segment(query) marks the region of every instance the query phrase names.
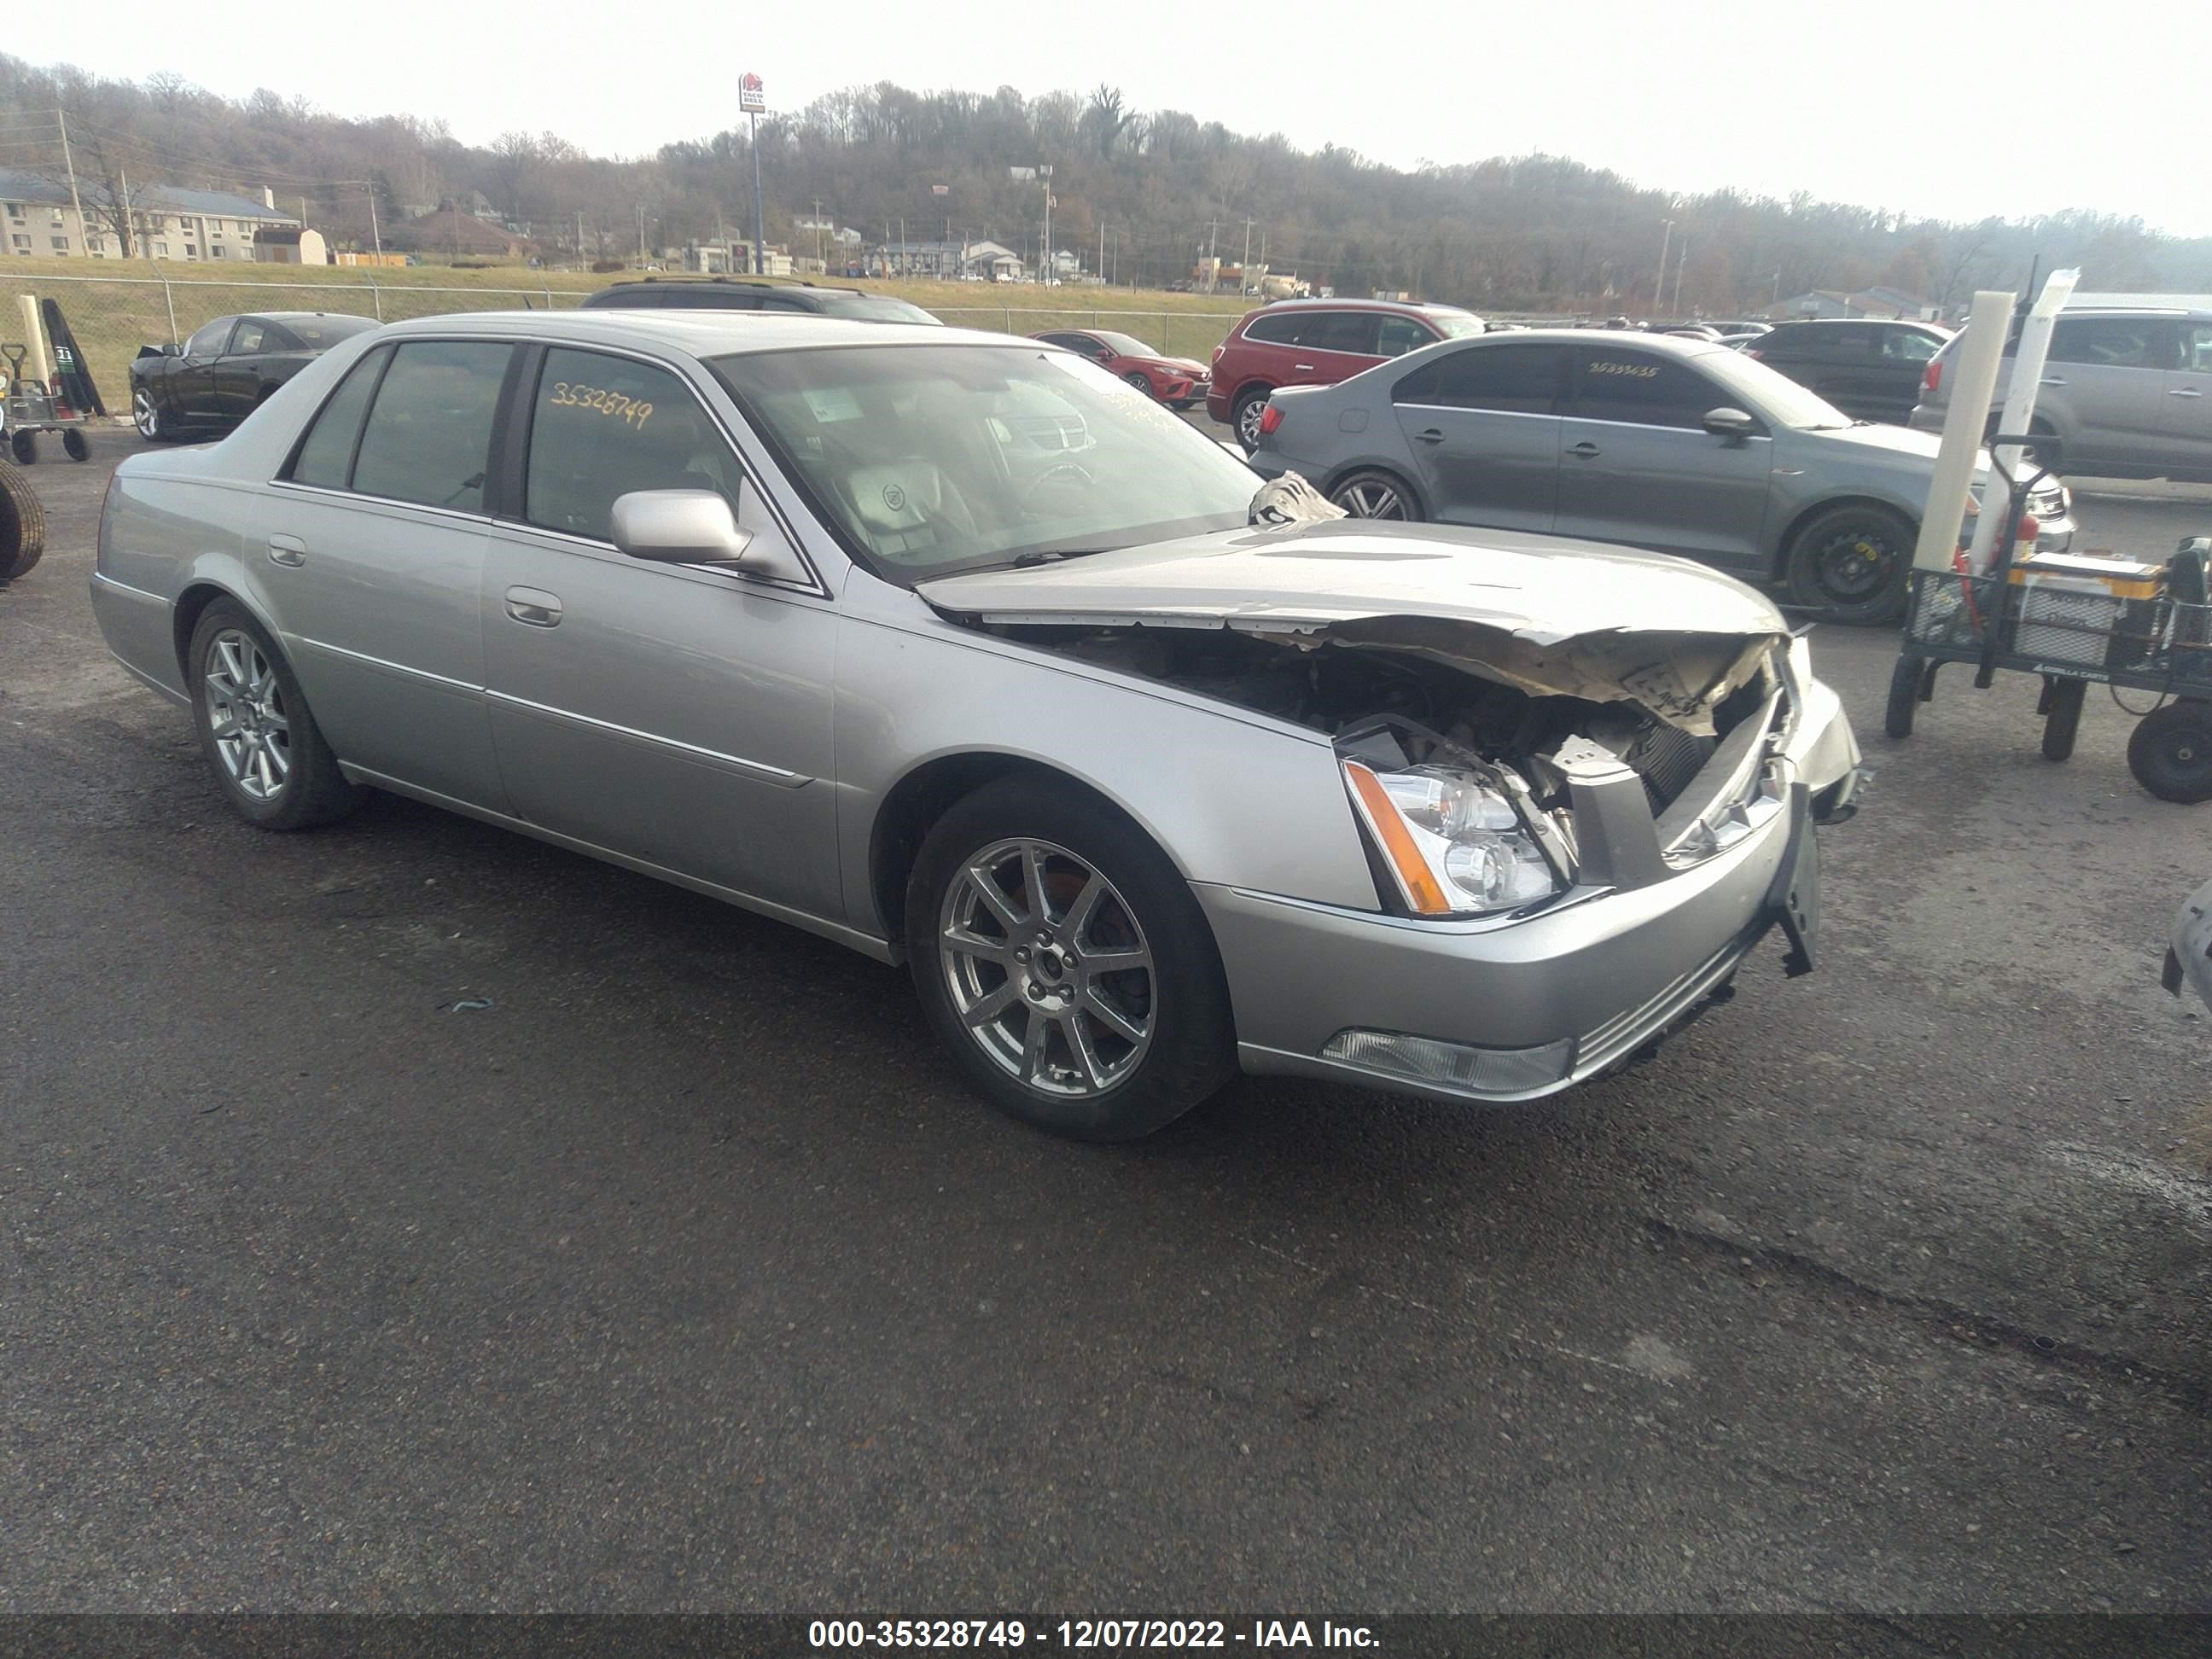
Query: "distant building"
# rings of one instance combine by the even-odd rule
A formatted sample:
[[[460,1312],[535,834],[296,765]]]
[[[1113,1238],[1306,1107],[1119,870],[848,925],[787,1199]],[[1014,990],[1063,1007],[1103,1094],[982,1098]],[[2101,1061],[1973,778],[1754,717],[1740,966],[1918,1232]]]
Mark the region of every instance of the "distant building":
[[[419,252],[430,257],[520,259],[534,251],[529,240],[497,224],[464,211],[450,201],[431,213],[410,218],[385,232],[383,240],[393,248]]]
[[[299,227],[297,218],[276,210],[272,195],[264,191],[258,198],[231,192],[149,185],[130,193],[136,256],[185,260],[254,259],[256,234],[264,227]],[[88,227],[80,221],[68,184],[18,170],[0,168],[0,250],[15,257],[121,257],[120,240],[101,222],[95,188],[80,177],[77,195],[88,203]]]
[[[1939,308],[1923,298],[1893,289],[1880,286],[1854,293],[1838,290],[1814,290],[1791,297],[1769,308],[1765,314],[1770,319],[1933,319]]]
[[[325,239],[316,230],[295,226],[264,226],[254,232],[252,254],[257,262],[276,264],[324,264],[331,263]]]
[[[871,273],[956,280],[964,276],[979,276],[987,279],[1018,279],[1023,273],[1022,260],[1012,251],[994,242],[928,240],[884,243],[870,249],[866,262]]]

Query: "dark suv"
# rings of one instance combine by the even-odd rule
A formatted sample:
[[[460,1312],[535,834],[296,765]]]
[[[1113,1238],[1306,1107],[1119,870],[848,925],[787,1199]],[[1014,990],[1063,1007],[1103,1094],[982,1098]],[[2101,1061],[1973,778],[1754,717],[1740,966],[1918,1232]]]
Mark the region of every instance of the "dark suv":
[[[806,313],[866,321],[941,325],[938,318],[906,301],[853,289],[821,287],[810,283],[785,283],[718,279],[661,280],[648,276],[641,281],[621,283],[592,294],[581,302],[585,308],[691,308]]]
[[[1259,422],[1270,392],[1280,386],[1334,385],[1389,359],[1443,340],[1482,334],[1486,325],[1479,316],[1457,307],[1427,303],[1350,300],[1279,301],[1246,314],[1214,353],[1206,407],[1213,419],[1231,424],[1248,453],[1257,446]]]
[[[1950,337],[1950,331],[1935,325],[1902,320],[1804,319],[1782,322],[1744,348],[1747,354],[1803,385],[1854,418],[1890,423],[1905,423],[1917,398],[1924,368]]]

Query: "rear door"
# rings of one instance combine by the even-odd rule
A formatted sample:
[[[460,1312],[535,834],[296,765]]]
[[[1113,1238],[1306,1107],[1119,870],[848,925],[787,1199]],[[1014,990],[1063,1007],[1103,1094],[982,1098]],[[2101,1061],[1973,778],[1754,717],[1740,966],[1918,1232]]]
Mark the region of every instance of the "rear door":
[[[2212,476],[2212,322],[2188,321],[2180,324],[2178,368],[2166,372],[2161,401],[2166,450],[2175,470],[2202,477]]]
[[[2179,364],[2179,325],[2170,318],[2118,317],[2062,317],[2056,324],[2039,392],[2038,408],[2068,442],[2064,460],[2069,472],[2094,473],[2100,465],[2133,471],[2161,471],[2172,461],[2165,405],[2188,400],[2166,398],[2167,374]]]
[[[1877,374],[1869,392],[1869,408],[1863,417],[1893,423],[1905,423],[1917,398],[1926,365],[1942,346],[1942,337],[1925,330],[1902,324],[1875,325]]]
[[[1432,518],[1439,521],[1540,532],[1553,529],[1559,488],[1561,424],[1557,408],[1570,354],[1564,344],[1474,343],[1431,358],[1396,382],[1392,393],[1395,417],[1421,475],[1418,481]]]
[[[1763,539],[1773,441],[1762,424],[1749,439],[1718,437],[1704,430],[1704,415],[1717,406],[1739,407],[1738,400],[1680,358],[1626,347],[1574,347],[1561,441],[1557,534],[1664,550],[1731,568],[1764,568]]]
[[[479,598],[484,560],[494,416],[514,348],[502,342],[409,339],[364,356],[326,400],[260,507],[243,554],[261,569],[263,588],[318,721],[342,761],[462,802],[498,809],[501,795],[484,707]]]
[[[1379,337],[1382,314],[1373,311],[1323,310],[1300,314],[1282,385],[1334,385],[1380,362]]]

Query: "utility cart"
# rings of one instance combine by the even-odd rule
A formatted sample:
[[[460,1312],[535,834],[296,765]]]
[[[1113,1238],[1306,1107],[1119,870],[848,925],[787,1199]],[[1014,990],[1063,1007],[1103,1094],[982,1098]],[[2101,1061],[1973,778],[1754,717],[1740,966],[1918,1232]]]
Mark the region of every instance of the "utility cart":
[[[1886,709],[1885,729],[1893,739],[1911,736],[1918,704],[1932,701],[1939,669],[1945,664],[1972,664],[1977,688],[1988,687],[1999,670],[2041,678],[2042,753],[2055,763],[2069,757],[2089,686],[2107,685],[2117,704],[2139,721],[2128,745],[2129,769],[2147,791],[2167,800],[2194,804],[2212,799],[2212,597],[2206,589],[2212,538],[2192,538],[2161,564],[2073,555],[2034,554],[2031,533],[2002,536],[1991,567],[1978,576],[1965,568],[1910,572],[1907,611]],[[2041,457],[2034,472],[2010,485],[2009,522],[2023,530],[2021,508],[2029,490],[2051,474]],[[1999,437],[1990,446],[2053,447],[2047,439]],[[2149,701],[2135,708],[2120,695],[2138,692]]]
[[[87,460],[90,450],[84,429],[90,424],[90,413],[76,410],[44,381],[24,374],[29,349],[21,343],[0,343],[0,429],[17,465],[29,466],[39,459],[37,434],[58,431],[65,453],[74,461]]]

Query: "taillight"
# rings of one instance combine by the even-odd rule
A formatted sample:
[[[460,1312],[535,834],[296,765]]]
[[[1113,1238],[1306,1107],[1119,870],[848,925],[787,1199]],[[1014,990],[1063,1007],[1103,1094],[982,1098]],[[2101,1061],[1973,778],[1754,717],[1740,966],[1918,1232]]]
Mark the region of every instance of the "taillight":
[[[1930,359],[1923,371],[1923,392],[1932,394],[1940,389],[1942,369],[1941,360]]]
[[[1225,342],[1214,348],[1210,359],[1210,363],[1217,367],[1225,352]]]
[[[1263,409],[1258,428],[1261,434],[1272,434],[1279,428],[1283,416],[1282,408],[1270,403]]]

